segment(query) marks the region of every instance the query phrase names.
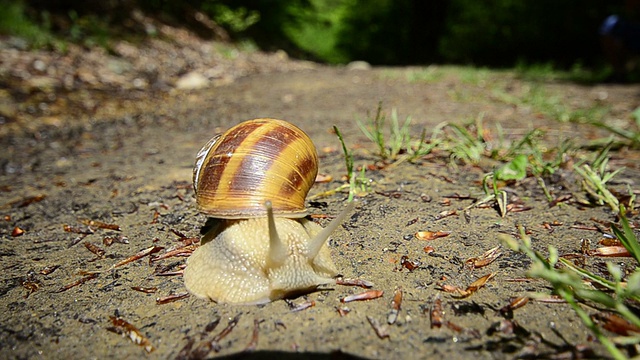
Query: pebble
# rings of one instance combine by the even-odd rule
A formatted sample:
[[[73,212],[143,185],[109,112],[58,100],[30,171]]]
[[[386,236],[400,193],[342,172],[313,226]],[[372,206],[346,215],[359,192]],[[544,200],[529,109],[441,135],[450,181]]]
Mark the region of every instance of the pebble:
[[[209,84],[209,80],[199,72],[189,72],[178,79],[175,84],[176,89],[185,90],[201,89],[207,87]]]
[[[352,61],[345,66],[349,70],[359,70],[361,71],[366,70],[370,70],[372,67],[368,62],[364,61]]]

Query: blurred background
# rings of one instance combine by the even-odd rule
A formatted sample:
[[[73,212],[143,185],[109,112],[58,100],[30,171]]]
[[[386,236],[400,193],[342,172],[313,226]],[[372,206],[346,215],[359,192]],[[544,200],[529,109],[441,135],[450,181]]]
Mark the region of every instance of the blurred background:
[[[117,0],[93,1],[67,0],[0,0],[0,35],[18,35],[28,41],[28,46],[38,48],[64,47],[64,41],[108,47],[111,38],[124,38],[129,41],[157,35],[152,28],[137,20],[135,14],[140,13],[169,24],[188,28],[204,38],[234,41],[267,50],[283,49],[292,57],[336,64],[347,63],[354,60],[363,60],[375,65],[416,65],[443,63],[498,67],[509,67],[544,63],[563,70],[574,67],[601,68],[607,66],[601,49],[598,30],[607,15],[625,13],[625,0],[616,0],[340,0]]]

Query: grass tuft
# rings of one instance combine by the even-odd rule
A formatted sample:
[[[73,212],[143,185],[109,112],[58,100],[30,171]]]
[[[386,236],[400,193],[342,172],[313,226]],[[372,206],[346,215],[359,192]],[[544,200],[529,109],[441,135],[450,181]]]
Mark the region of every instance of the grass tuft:
[[[437,144],[437,141],[426,141],[426,129],[423,129],[418,140],[412,139],[411,124],[411,117],[407,117],[401,124],[396,109],[392,109],[391,115],[389,124],[387,121],[387,116],[382,110],[382,103],[379,103],[374,117],[369,116],[367,122],[357,121],[359,127],[365,136],[375,144],[377,148],[377,155],[384,161],[397,164],[404,161],[413,162],[430,153]],[[388,131],[388,136],[384,133]]]
[[[611,263],[606,264],[614,281],[607,280],[598,276],[587,270],[575,266],[571,261],[559,257],[556,247],[548,246],[549,256],[546,258],[532,248],[531,238],[527,235],[524,228],[520,227],[520,241],[508,235],[504,235],[500,238],[504,245],[515,251],[525,253],[533,262],[527,273],[529,277],[544,279],[552,286],[553,292],[561,297],[572,307],[583,323],[605,347],[611,356],[615,359],[627,359],[626,355],[616,345],[640,345],[640,335],[632,335],[611,339],[604,334],[594,319],[603,314],[590,315],[581,304],[585,303],[596,304],[595,308],[604,307],[617,314],[636,327],[640,327],[640,318],[627,306],[630,301],[636,302],[640,300],[640,268],[636,267],[635,271],[624,281],[619,267]],[[614,233],[636,260],[640,259],[640,249],[637,238],[630,227],[626,218],[624,208],[620,208],[620,215],[623,231],[618,230],[613,224]]]
[[[582,186],[589,196],[594,200],[596,204],[601,205],[607,204],[616,213],[619,209],[619,200],[611,193],[606,184],[625,168],[620,168],[612,172],[608,171],[608,152],[613,144],[609,144],[600,151],[591,165],[587,164],[578,164],[574,165],[574,171],[582,177]]]
[[[352,201],[354,197],[362,194],[366,194],[369,190],[371,181],[366,176],[366,169],[363,165],[358,173],[355,171],[353,156],[352,152],[348,148],[340,131],[337,126],[334,125],[333,129],[341,144],[343,152],[348,182],[334,189],[308,197],[310,200],[331,195],[348,188],[348,202]]]

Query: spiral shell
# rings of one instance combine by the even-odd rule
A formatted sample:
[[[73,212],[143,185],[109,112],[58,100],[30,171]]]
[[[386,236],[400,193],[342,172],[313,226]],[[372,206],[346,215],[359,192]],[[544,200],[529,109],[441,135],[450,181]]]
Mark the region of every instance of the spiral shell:
[[[265,201],[271,201],[275,216],[297,218],[306,216],[305,199],[307,194],[314,182],[318,171],[318,158],[316,149],[309,136],[297,127],[283,120],[269,119],[254,119],[239,124],[231,128],[224,133],[213,138],[201,149],[197,156],[193,174],[193,179],[198,211],[212,217],[228,219],[253,218],[265,216]]]

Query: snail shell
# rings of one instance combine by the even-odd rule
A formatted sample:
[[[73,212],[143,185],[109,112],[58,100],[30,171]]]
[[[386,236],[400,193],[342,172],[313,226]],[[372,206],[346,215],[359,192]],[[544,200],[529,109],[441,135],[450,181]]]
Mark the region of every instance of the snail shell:
[[[208,216],[220,219],[215,227],[205,234],[199,247],[190,256],[183,274],[186,288],[196,296],[219,302],[238,304],[260,304],[315,290],[319,285],[334,284],[338,272],[331,258],[327,243],[330,235],[342,222],[353,207],[352,202],[325,229],[305,218],[305,198],[317,175],[317,153],[312,142],[304,132],[288,122],[272,119],[257,119],[241,123],[209,141],[198,153],[193,175],[198,210]]]
[[[294,218],[306,216],[305,201],[306,195],[314,183],[318,170],[318,159],[317,152],[310,138],[299,128],[285,121],[273,119],[256,119],[240,123],[219,136],[212,138],[198,153],[193,174],[193,179],[198,211],[212,217],[230,219],[264,217],[266,213],[264,203],[271,200],[275,216]]]

